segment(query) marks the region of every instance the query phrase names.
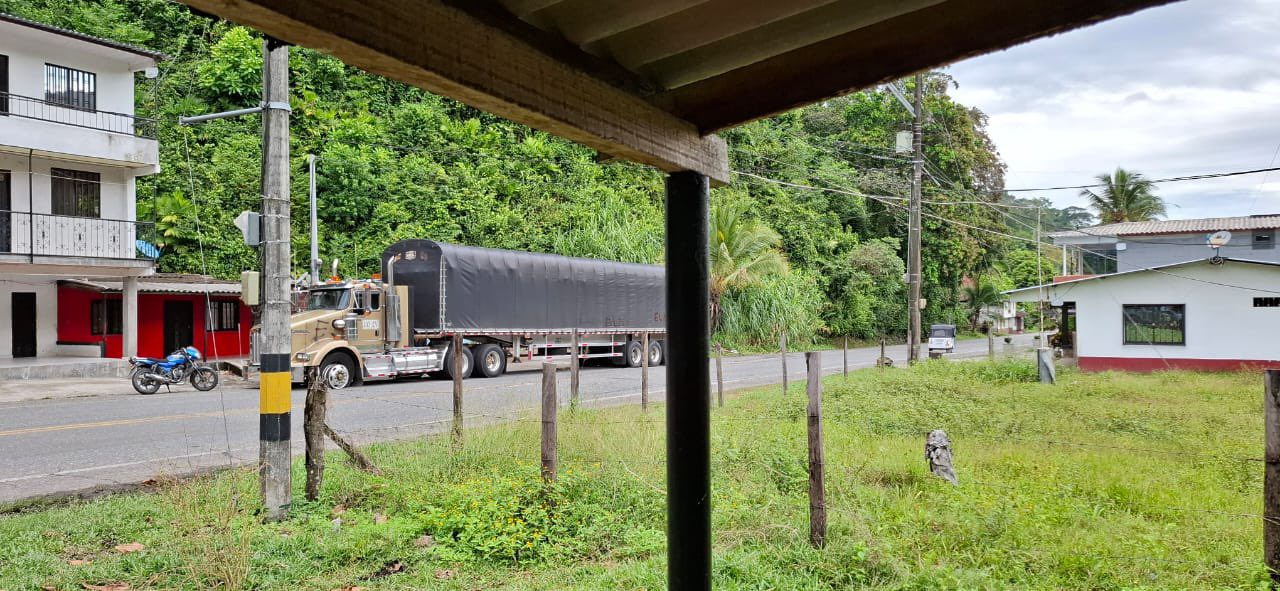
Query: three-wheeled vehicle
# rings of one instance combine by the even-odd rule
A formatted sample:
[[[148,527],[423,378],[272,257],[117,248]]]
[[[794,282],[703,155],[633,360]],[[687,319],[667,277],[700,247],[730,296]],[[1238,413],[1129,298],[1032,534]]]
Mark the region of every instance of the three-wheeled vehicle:
[[[954,352],[955,344],[956,326],[951,324],[935,324],[930,326],[930,333],[928,343],[928,348],[929,352],[950,353]]]

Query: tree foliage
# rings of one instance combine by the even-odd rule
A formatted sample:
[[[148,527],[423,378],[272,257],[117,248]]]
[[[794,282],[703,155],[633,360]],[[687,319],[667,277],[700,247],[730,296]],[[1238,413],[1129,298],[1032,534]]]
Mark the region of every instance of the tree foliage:
[[[1086,189],[1081,192],[1081,196],[1086,198],[1102,223],[1111,223],[1155,220],[1167,213],[1163,200],[1154,193],[1154,184],[1140,173],[1126,170],[1118,167],[1113,173],[1097,175],[1096,179],[1104,186],[1098,191]]]

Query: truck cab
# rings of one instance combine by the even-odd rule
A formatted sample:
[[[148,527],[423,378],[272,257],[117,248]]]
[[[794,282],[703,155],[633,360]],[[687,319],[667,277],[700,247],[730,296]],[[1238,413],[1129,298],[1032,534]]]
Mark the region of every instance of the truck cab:
[[[304,382],[308,368],[318,368],[318,376],[332,389],[340,389],[362,381],[368,374],[367,361],[410,344],[402,341],[400,328],[403,324],[394,304],[399,300],[387,292],[392,288],[377,280],[331,281],[313,286],[302,292],[297,300],[297,310],[290,318],[291,340],[291,379],[295,382]],[[254,327],[254,343],[259,328]]]

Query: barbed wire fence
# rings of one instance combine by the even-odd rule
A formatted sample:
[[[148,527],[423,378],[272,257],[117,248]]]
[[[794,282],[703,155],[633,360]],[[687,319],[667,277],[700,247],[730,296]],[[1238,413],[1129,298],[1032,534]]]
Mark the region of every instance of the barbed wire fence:
[[[470,436],[459,446],[444,435],[452,426],[455,409],[445,398],[437,402],[422,399],[432,396],[447,397],[447,391],[385,395],[359,390],[343,391],[344,401],[426,412],[430,418],[402,424],[342,430],[365,443],[426,435],[423,450],[468,465],[501,459],[539,470],[545,480],[553,482],[564,467],[615,467],[637,484],[663,494],[662,472],[667,464],[660,451],[666,422],[663,412],[641,412],[620,418],[582,411],[593,399],[585,395],[575,404],[559,376],[568,364],[543,364],[541,387],[527,382],[512,387],[529,393],[513,406],[471,404],[462,415],[465,431],[507,426],[520,439],[510,446],[474,445]],[[1037,435],[1029,433],[989,435],[960,428],[953,434],[960,443],[970,445],[1016,444],[1073,453],[1111,452],[1238,464],[1245,470],[1262,462],[1266,469],[1262,509],[1255,512],[1151,501],[1143,505],[1150,511],[1244,520],[1262,524],[1264,535],[1264,561],[1274,574],[1280,562],[1280,471],[1280,372],[1267,371],[1266,453],[1261,456],[1225,452],[1221,450],[1079,441],[1056,434]],[[841,502],[843,487],[858,486],[858,466],[845,460],[829,463],[823,451],[822,379],[847,370],[847,347],[836,372],[823,373],[820,352],[805,352],[807,408],[788,410],[784,416],[734,416],[732,406],[725,412],[716,407],[717,384],[712,384],[711,427],[748,424],[767,429],[782,427],[796,431],[805,426],[806,456],[797,455],[793,461],[807,467],[811,543],[818,548],[828,544],[827,519],[868,521],[867,509]],[[1011,484],[986,475],[961,473],[962,486],[994,490],[1010,498],[1031,494],[1058,494],[1048,485]],[[1201,560],[1180,557],[1094,552],[1089,556],[1096,561],[1127,561],[1161,565],[1213,566]],[[637,456],[623,444],[585,436],[621,428],[649,438],[659,444]],[[869,420],[854,424],[841,416],[840,428],[857,427],[861,437],[903,436],[900,430],[886,431]],[[592,381],[577,384],[586,393],[602,382],[638,386],[636,376],[604,375],[612,372],[592,372]],[[1028,557],[1055,558],[1062,548],[1019,546],[1011,550]],[[797,477],[766,461],[738,458],[784,479]],[[835,497],[828,496],[827,474],[838,474]],[[726,469],[725,463],[713,458],[712,471]],[[985,358],[992,348],[988,342],[978,356]]]

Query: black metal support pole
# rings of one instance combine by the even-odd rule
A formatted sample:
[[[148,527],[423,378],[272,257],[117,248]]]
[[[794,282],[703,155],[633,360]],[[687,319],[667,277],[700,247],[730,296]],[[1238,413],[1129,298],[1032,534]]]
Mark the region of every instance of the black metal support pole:
[[[668,361],[666,367],[667,402],[668,587],[672,591],[709,591],[711,587],[710,374],[708,359],[710,350],[708,225],[709,221],[709,186],[707,177],[696,172],[684,171],[669,175],[666,189],[666,289]]]

